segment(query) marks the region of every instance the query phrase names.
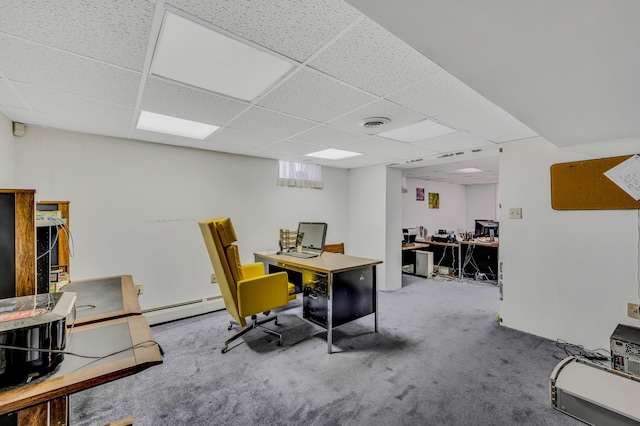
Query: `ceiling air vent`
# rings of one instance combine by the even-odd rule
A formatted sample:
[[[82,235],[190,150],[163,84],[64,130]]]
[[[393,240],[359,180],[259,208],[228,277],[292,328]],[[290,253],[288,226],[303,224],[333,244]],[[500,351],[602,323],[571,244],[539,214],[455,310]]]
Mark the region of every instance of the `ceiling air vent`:
[[[384,126],[389,123],[390,123],[390,119],[382,117],[373,117],[371,118],[367,118],[363,120],[358,123],[363,127],[369,129],[375,129],[380,128]]]

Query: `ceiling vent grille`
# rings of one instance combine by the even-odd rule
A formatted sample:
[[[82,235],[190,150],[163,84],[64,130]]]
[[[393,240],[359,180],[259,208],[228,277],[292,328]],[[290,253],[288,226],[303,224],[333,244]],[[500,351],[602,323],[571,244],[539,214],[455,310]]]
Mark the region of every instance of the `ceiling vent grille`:
[[[371,118],[367,118],[363,120],[358,123],[363,127],[369,129],[375,129],[383,127],[391,121],[390,119],[382,117],[373,117]]]

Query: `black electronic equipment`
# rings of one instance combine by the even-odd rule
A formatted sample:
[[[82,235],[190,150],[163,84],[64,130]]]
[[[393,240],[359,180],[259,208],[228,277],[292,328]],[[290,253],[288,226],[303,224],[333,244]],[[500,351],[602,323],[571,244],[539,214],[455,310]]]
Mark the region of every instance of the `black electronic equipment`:
[[[320,254],[324,250],[327,228],[327,223],[315,222],[300,222],[298,226],[296,244],[296,248],[301,246],[303,251],[309,251],[316,252],[316,254]]]
[[[475,237],[498,237],[499,235],[499,222],[490,220],[475,220]],[[493,236],[491,234],[493,230]]]
[[[610,337],[611,361],[614,370],[637,376],[640,376],[640,328],[619,324]]]
[[[74,320],[74,316],[76,295],[70,291],[62,293],[47,293],[38,295],[9,298],[0,300],[0,387],[17,384],[51,372],[62,361],[64,356],[62,352],[65,348],[67,340],[67,319]]]

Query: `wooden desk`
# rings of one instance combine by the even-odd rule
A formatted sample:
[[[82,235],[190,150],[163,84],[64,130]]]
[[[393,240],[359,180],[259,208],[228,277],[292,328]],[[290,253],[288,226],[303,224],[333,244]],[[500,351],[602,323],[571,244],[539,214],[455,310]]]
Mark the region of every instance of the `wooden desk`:
[[[65,351],[85,355],[106,357],[98,360],[81,358],[67,355],[54,372],[31,383],[3,389],[0,395],[0,414],[17,411],[61,397],[68,398],[69,394],[83,390],[136,373],[152,366],[163,362],[157,344],[144,342],[154,340],[146,318],[142,316],[132,316],[74,328],[70,334]],[[126,349],[138,344],[142,345],[134,349]],[[121,353],[113,354],[124,349]],[[20,411],[17,418],[20,420]]]
[[[96,322],[134,315],[141,315],[141,309],[134,286],[132,276],[128,275],[73,281],[62,288],[64,292],[73,292],[77,293],[76,308],[76,327]]]
[[[14,424],[27,425],[69,424],[69,394],[130,375],[163,362],[156,344],[129,350],[120,354],[111,356],[99,361],[74,357],[67,355],[54,372],[31,383],[0,390],[0,425],[7,417],[16,416]],[[142,316],[131,276],[124,275],[75,281],[63,287],[62,291],[72,291],[76,293],[76,321],[64,351],[103,356],[147,340],[154,340],[147,319]]]
[[[373,313],[374,317],[374,330],[378,332],[377,294],[376,285],[376,265],[383,261],[326,252],[317,257],[308,259],[270,252],[254,253],[255,261],[265,263],[265,272],[270,273],[283,271],[287,272],[289,279],[303,294],[303,318],[327,329],[328,354],[332,354],[332,332],[335,327]]]

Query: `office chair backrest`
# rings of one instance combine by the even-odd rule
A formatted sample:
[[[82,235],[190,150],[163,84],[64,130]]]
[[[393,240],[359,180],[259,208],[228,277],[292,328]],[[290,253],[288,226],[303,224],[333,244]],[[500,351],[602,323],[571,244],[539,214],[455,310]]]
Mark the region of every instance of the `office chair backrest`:
[[[344,243],[340,242],[342,243],[330,244],[325,244],[324,251],[344,254]]]
[[[238,248],[233,244],[237,239],[233,226],[229,218],[215,218],[202,222],[198,222],[200,227],[214,271],[216,275],[226,308],[230,315],[242,326],[246,325],[245,319],[239,315],[237,293],[237,282],[242,279],[242,271]]]

